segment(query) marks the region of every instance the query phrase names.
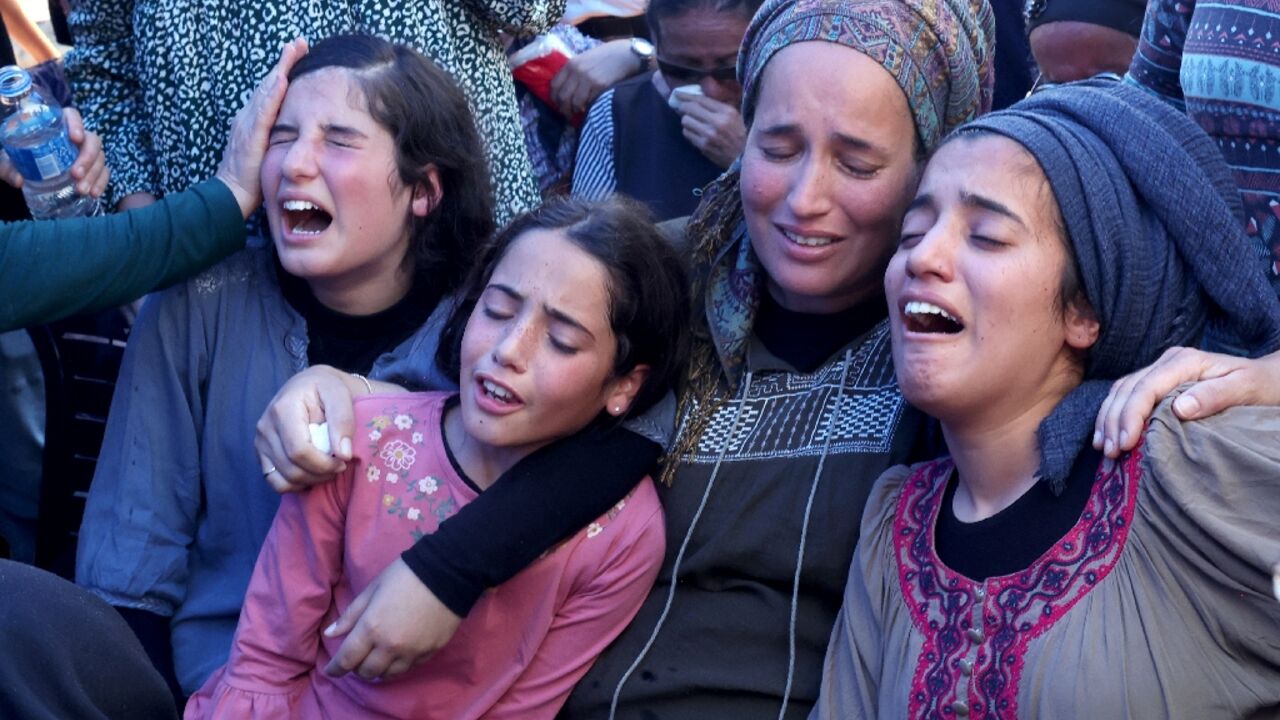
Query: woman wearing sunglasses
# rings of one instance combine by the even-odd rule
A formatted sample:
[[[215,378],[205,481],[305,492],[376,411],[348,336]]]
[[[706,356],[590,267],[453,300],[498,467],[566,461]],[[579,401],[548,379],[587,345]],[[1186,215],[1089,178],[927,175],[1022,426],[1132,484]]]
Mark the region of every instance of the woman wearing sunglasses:
[[[578,152],[571,194],[598,201],[616,190],[647,204],[659,220],[689,215],[698,204],[703,187],[731,165],[743,149],[747,132],[738,109],[743,91],[735,76],[735,63],[748,23],[762,0],[652,0],[646,18],[657,47],[645,47],[643,41],[633,42],[633,49],[643,57],[655,56],[657,71],[628,80],[601,95],[588,114]]]

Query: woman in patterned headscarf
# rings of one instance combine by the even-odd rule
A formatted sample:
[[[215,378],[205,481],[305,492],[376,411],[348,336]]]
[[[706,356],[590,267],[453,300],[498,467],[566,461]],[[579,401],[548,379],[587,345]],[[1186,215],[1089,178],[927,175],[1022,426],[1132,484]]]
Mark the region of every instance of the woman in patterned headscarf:
[[[763,6],[751,23],[738,61],[749,140],[740,162],[712,186],[688,230],[695,254],[696,354],[680,403],[681,431],[662,492],[668,525],[668,556],[659,580],[630,629],[604,654],[567,703],[564,717],[803,718],[816,700],[823,656],[857,535],[857,523],[871,483],[882,470],[909,457],[919,424],[896,390],[889,354],[881,276],[918,177],[919,161],[947,131],[990,108],[992,15],[985,0],[776,0]]]

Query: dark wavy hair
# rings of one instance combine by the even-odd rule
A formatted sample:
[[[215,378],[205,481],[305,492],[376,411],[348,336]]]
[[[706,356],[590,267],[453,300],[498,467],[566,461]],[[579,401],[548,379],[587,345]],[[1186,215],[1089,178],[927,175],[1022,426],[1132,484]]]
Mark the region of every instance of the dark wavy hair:
[[[454,290],[471,265],[476,248],[494,232],[493,192],[484,147],[465,96],[453,80],[426,57],[411,48],[368,35],[354,34],[329,37],[316,43],[291,69],[289,81],[326,68],[350,69],[367,102],[369,115],[390,133],[394,142],[399,179],[408,187],[429,182],[427,166],[436,166],[440,182],[441,201],[426,217],[413,217],[409,245],[417,276],[429,278],[443,293]]]
[[[660,42],[660,23],[663,19],[675,17],[695,9],[707,9],[722,13],[737,13],[750,20],[762,4],[764,0],[650,0],[645,13],[646,22],[655,41]]]
[[[465,326],[496,268],[515,240],[531,230],[562,231],[568,240],[607,268],[608,316],[616,343],[612,377],[620,377],[643,363],[650,368],[625,417],[643,413],[661,399],[684,368],[689,349],[689,284],[682,258],[656,228],[648,208],[634,201],[617,196],[596,202],[573,198],[553,199],[537,209],[518,216],[483,249],[443,333],[437,355],[438,365],[452,377],[460,376],[460,348]]]

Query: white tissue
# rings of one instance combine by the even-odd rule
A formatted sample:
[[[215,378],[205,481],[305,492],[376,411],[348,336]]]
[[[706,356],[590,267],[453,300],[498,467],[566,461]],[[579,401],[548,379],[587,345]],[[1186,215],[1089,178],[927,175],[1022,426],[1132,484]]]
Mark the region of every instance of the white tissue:
[[[328,430],[327,422],[321,423],[310,423],[308,427],[312,444],[323,453],[332,454],[332,450]]]
[[[696,84],[691,84],[674,88],[668,98],[668,103],[671,108],[678,112],[681,101],[697,96],[703,96],[704,94],[700,85]]]

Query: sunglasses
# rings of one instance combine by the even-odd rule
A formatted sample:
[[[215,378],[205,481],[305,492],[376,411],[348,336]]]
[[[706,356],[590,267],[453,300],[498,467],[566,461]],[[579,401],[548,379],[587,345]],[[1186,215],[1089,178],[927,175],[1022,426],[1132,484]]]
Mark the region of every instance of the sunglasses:
[[[670,62],[658,57],[656,63],[661,73],[670,81],[680,84],[696,84],[706,77],[710,77],[720,83],[736,82],[736,65],[728,65],[707,70],[693,68]]]

